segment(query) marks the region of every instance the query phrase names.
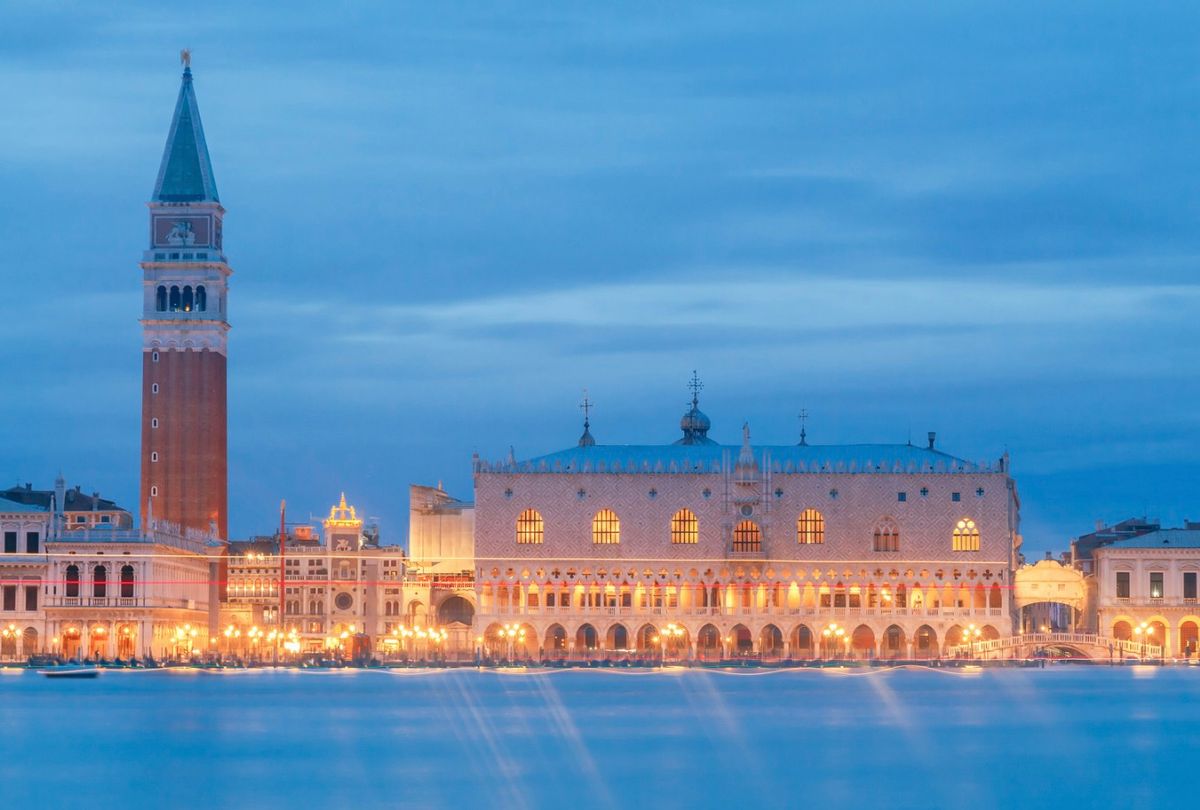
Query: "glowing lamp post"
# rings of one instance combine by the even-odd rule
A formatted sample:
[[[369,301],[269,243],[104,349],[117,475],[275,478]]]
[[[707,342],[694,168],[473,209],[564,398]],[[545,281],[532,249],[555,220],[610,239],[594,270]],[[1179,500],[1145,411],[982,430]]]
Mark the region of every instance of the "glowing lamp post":
[[[176,627],[173,637],[176,650],[176,655],[179,655],[180,648],[184,649],[183,656],[190,659],[192,654],[193,648],[198,631],[189,624]]]
[[[1139,660],[1145,662],[1146,648],[1149,643],[1154,632],[1154,627],[1147,622],[1143,621],[1138,626],[1134,627],[1133,631],[1140,645]]]
[[[981,638],[982,634],[982,630],[973,624],[969,624],[967,628],[963,631],[963,637],[966,641],[968,648],[968,657],[974,658],[975,654],[974,647],[975,642]]]
[[[263,631],[256,626],[252,626],[247,633],[248,638],[251,646],[250,657],[253,661],[258,659],[258,645],[263,637]]]
[[[834,646],[837,650],[841,651],[844,645],[849,645],[849,639],[844,628],[835,623],[832,623],[822,631],[823,638],[824,636],[827,655],[830,646]]]
[[[11,643],[12,649],[12,657],[15,661],[17,654],[17,640],[19,636],[19,631],[15,623],[10,623],[0,633],[3,637],[6,647]]]
[[[512,623],[504,625],[500,632],[501,639],[506,642],[507,646],[508,660],[511,662],[515,660],[515,651],[518,640],[524,645],[526,634],[526,630],[518,624]]]
[[[659,636],[655,636],[653,640],[661,645],[660,665],[665,665],[667,653],[674,639],[677,644],[677,640],[683,637],[686,632],[683,627],[673,623],[669,623]]]

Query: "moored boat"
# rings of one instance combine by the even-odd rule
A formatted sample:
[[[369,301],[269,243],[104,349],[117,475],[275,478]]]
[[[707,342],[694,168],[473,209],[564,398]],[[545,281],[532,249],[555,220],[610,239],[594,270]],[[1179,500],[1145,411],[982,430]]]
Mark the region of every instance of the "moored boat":
[[[73,668],[51,669],[39,670],[39,673],[49,678],[95,678],[99,675],[99,670],[94,668]]]

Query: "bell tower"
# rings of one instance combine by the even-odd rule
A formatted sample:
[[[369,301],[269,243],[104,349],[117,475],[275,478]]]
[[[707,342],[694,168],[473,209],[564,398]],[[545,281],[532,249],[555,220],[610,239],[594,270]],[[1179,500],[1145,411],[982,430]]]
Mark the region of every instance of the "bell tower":
[[[181,52],[182,81],[149,209],[149,244],[141,262],[144,289],[140,507],[143,526],[148,515],[204,531],[214,530],[222,540],[227,540],[227,397],[226,392],[228,283],[231,272],[222,249],[222,222],[225,211],[219,200],[195,94],[188,51]]]

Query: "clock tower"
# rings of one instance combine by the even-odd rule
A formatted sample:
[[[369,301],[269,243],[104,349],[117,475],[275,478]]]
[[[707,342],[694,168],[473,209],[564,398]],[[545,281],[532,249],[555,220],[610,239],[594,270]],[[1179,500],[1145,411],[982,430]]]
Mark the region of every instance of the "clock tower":
[[[184,50],[182,81],[149,209],[148,249],[143,254],[143,365],[141,447],[141,516],[144,527],[149,516],[201,531],[214,531],[222,541],[227,541],[227,403],[226,386],[229,268],[222,247],[222,221],[225,210],[220,203],[193,86],[189,53]]]

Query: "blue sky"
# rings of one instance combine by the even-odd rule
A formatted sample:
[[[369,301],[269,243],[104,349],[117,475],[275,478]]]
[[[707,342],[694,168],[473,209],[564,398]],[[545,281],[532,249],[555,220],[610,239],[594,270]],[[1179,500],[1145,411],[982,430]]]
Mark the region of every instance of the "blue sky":
[[[138,468],[140,255],[146,236],[146,210],[178,86],[178,48],[192,47],[196,88],[226,216],[226,248],[233,267],[230,403],[231,532],[269,532],[281,497],[296,516],[324,511],[342,490],[396,542],[406,534],[408,483],[436,483],[469,498],[471,453],[534,455],[568,446],[579,436],[579,390],[588,386],[596,403],[592,431],[602,443],[674,441],[691,369],[699,369],[715,438],[736,443],[744,419],[759,442],[795,442],[802,407],[813,443],[902,441],[936,429],[942,449],[973,460],[1011,453],[1021,495],[1027,551],[1063,546],[1099,519],[1197,517],[1197,357],[1200,70],[1197,6],[1183,3],[764,4],[407,3],[171,6],[0,2],[0,249],[7,317],[0,321],[0,367],[6,371],[0,474],[48,486],[56,472],[135,507]]]

